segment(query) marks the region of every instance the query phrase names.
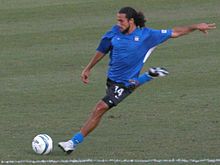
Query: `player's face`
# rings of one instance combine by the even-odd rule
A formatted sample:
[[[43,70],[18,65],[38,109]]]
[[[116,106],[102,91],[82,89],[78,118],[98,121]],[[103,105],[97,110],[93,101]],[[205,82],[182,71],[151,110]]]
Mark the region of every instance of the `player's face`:
[[[120,13],[118,13],[117,16],[117,24],[120,28],[120,31],[123,33],[128,33],[129,29],[130,29],[130,25],[129,21],[126,17],[126,14]]]

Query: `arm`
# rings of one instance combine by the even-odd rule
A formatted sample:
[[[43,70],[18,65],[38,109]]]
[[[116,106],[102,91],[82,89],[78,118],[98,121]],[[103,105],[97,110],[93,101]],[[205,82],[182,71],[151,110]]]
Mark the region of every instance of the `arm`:
[[[106,54],[109,52],[112,46],[111,45],[111,38],[113,37],[114,33],[111,31],[110,31],[106,33],[102,38],[97,49],[95,50],[97,50],[95,54],[88,64],[84,69],[81,74],[81,79],[85,84],[89,83],[89,75],[91,71],[91,70],[105,55]]]
[[[210,30],[217,28],[216,27],[215,23],[209,24],[205,23],[201,23],[199,24],[195,24],[187,26],[179,27],[175,27],[171,30],[173,31],[171,36],[172,38],[176,38],[190,33],[196,30],[198,30],[206,34],[207,34],[209,29]]]
[[[90,61],[86,67],[84,69],[81,74],[81,79],[86,85],[89,81],[89,75],[91,71],[91,70],[104,56],[104,54],[98,51],[97,51],[94,56]]]

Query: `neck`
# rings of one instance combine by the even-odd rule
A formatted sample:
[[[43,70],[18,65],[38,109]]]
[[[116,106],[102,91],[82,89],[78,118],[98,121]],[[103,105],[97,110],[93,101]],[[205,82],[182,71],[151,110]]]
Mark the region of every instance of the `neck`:
[[[127,33],[128,34],[132,33],[137,27],[135,26],[137,25],[130,25],[130,27]]]

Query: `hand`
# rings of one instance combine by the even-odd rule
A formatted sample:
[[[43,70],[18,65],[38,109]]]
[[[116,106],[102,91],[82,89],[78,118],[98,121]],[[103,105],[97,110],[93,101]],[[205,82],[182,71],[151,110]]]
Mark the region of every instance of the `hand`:
[[[206,34],[207,34],[209,29],[210,30],[216,29],[216,24],[214,23],[209,24],[205,23],[199,23],[201,24],[197,24],[197,29]]]
[[[88,70],[86,70],[84,69],[81,74],[81,81],[82,79],[83,83],[88,84],[89,82],[89,75],[90,71]]]

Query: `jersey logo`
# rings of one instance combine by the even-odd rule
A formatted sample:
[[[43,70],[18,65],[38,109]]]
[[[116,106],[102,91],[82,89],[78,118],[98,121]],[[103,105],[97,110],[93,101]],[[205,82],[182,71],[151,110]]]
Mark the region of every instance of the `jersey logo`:
[[[139,36],[135,36],[134,39],[134,41],[139,41],[140,40]]]
[[[161,33],[167,33],[167,30],[161,30]]]

